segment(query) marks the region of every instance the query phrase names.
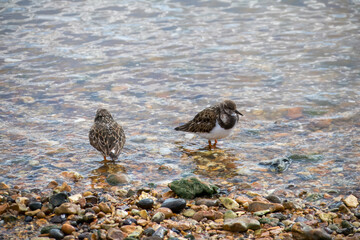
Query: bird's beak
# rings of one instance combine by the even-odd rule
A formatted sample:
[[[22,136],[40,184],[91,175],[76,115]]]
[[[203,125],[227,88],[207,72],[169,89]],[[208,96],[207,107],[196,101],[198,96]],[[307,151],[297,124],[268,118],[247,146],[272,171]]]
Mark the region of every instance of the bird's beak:
[[[235,113],[240,115],[242,116],[244,115],[237,110],[235,110]]]

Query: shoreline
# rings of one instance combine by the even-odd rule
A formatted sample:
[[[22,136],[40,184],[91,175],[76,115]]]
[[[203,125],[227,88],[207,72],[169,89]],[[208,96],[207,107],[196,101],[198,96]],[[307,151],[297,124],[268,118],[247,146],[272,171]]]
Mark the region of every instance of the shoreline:
[[[105,189],[93,189],[75,193],[66,182],[60,186],[54,181],[49,183],[48,188],[43,190],[27,189],[0,184],[0,239],[29,239],[36,240],[59,239],[172,239],[325,239],[360,239],[360,224],[359,193],[335,196],[328,193],[307,193],[306,191],[295,193],[289,189],[276,191],[269,196],[265,196],[253,189],[220,188],[214,193],[207,193],[203,196],[192,195],[193,199],[183,199],[170,189],[146,188],[125,189],[119,186],[110,186]],[[211,185],[200,181],[200,184]]]

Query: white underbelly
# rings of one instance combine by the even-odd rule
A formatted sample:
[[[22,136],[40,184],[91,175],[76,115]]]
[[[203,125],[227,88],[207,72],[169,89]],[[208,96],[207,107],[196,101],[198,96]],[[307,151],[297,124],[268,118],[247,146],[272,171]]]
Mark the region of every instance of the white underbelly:
[[[211,132],[207,133],[195,133],[201,137],[205,138],[209,140],[221,139],[226,137],[230,135],[232,131],[233,127],[232,129],[225,129],[221,128],[217,121],[216,124],[215,128],[213,128]]]

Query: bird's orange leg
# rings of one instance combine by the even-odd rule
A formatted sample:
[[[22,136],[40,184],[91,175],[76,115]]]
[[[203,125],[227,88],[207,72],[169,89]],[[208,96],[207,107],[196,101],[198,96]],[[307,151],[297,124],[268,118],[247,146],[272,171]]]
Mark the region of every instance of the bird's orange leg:
[[[209,140],[208,140],[209,147],[210,151],[212,147],[211,141]]]
[[[107,160],[105,155],[104,158],[105,163]]]
[[[213,147],[216,148],[217,140],[218,139],[215,139],[215,143],[214,143]]]

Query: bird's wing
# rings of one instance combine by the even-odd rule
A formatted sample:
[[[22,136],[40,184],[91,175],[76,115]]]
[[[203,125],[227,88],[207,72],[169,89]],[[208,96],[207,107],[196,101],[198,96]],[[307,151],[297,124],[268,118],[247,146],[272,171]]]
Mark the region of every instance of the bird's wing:
[[[92,126],[92,127],[89,133],[89,137],[90,143],[94,148],[101,152],[105,155],[108,155],[108,137],[107,139],[108,132],[105,125],[104,124],[96,123]]]
[[[176,128],[175,129],[175,130],[188,132],[199,133],[208,133],[215,127],[216,123],[217,115],[213,108],[206,108],[197,114],[192,120],[185,124]]]
[[[125,143],[126,139],[125,134],[122,127],[118,124],[115,122],[113,122],[113,123],[109,125],[109,129],[107,139],[108,137],[108,145],[109,153],[110,157],[115,158],[113,157],[117,158],[121,151]]]

